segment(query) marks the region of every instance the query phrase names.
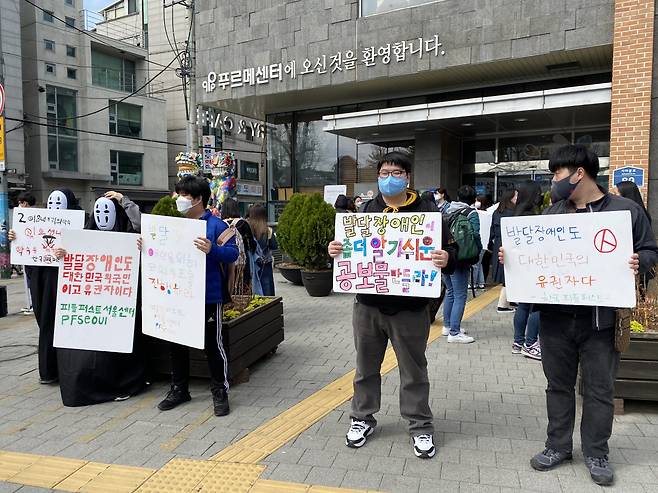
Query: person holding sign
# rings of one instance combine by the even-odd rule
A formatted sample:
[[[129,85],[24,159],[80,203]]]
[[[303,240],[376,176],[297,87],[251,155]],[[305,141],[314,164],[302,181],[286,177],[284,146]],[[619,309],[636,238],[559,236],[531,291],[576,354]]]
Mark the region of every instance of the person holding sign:
[[[414,454],[420,458],[432,458],[436,452],[433,440],[433,418],[429,403],[429,383],[425,353],[429,334],[429,298],[359,294],[354,302],[353,327],[356,352],[356,373],[354,379],[354,396],[352,402],[351,424],[346,436],[346,446],[353,448],[362,447],[373,432],[377,422],[373,415],[379,411],[381,402],[381,366],[389,339],[397,356],[400,373],[400,414],[409,421],[409,432],[412,438]],[[370,213],[439,212],[434,203],[421,200],[417,192],[408,188],[411,174],[411,163],[406,153],[392,152],[385,155],[378,163],[378,177],[379,195],[367,203],[362,212]],[[442,229],[442,249],[431,251],[433,265],[449,273],[454,270],[456,259],[456,247],[445,223]],[[329,255],[335,258],[343,253],[343,244],[335,239],[328,246]]]
[[[59,345],[57,352],[61,395],[63,404],[72,407],[89,405],[116,400],[124,400],[141,392],[146,386],[146,370],[145,357],[142,350],[141,323],[141,311],[138,301],[135,311],[132,352],[126,353],[63,348]],[[86,225],[85,230],[125,233],[138,233],[141,215],[138,206],[118,192],[111,191],[96,200],[93,210],[93,214]],[[60,260],[67,255],[67,250],[57,247],[55,254]],[[119,267],[121,257],[114,256],[110,262]],[[133,295],[139,300],[139,287]],[[138,257],[131,264],[136,263],[138,268]],[[132,276],[138,276],[135,271]]]
[[[211,375],[211,391],[213,396],[214,412],[217,417],[229,414],[228,389],[228,362],[222,339],[222,311],[223,295],[222,288],[224,281],[221,268],[222,264],[235,262],[239,256],[234,237],[230,238],[220,245],[218,241],[228,227],[225,222],[214,216],[211,211],[206,209],[211,193],[208,183],[204,179],[193,176],[186,176],[179,181],[175,190],[178,195],[176,202],[177,209],[189,219],[206,221],[206,237],[200,237],[194,240],[194,247],[206,254],[206,268],[205,351]],[[170,390],[157,407],[162,411],[170,410],[192,399],[189,392],[189,350],[187,346],[171,343],[172,383]]]
[[[546,448],[531,459],[530,464],[535,470],[546,471],[572,459],[572,436],[575,423],[576,404],[575,387],[579,364],[583,383],[583,409],[581,423],[581,435],[583,455],[593,481],[600,485],[611,485],[615,477],[608,461],[608,441],[611,435],[614,413],[613,397],[615,381],[620,355],[615,349],[616,308],[598,306],[543,304],[534,306],[540,312],[540,335],[543,370],[548,381],[546,396],[548,422]],[[629,261],[629,266],[637,275],[646,272],[658,262],[658,249],[653,231],[643,210],[632,201],[611,194],[596,183],[599,170],[598,156],[581,145],[567,145],[558,149],[548,163],[553,176],[551,193],[553,204],[543,214],[596,213],[606,211],[631,211],[633,254]],[[498,255],[502,264],[506,261],[502,247]]]
[[[40,384],[46,384],[56,383],[59,377],[58,373],[57,356],[53,343],[56,306],[58,274],[58,267],[41,265],[32,267],[30,289],[34,313],[39,329],[39,344],[38,353]],[[47,200],[47,208],[57,210],[82,210],[75,195],[68,189],[53,190]],[[15,241],[17,237],[15,231],[9,230],[8,237],[10,241]]]
[[[24,265],[24,282],[26,293],[26,297],[27,303],[26,307],[21,310],[24,315],[33,315],[33,309],[30,291],[30,282],[32,274],[32,266]],[[21,208],[29,208],[34,207],[36,203],[36,199],[32,193],[28,192],[23,192],[17,197],[18,206]]]

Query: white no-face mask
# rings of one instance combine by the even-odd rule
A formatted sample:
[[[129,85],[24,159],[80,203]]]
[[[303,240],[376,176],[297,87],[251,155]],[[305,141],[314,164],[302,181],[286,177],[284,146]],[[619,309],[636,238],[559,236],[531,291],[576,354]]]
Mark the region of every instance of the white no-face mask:
[[[54,190],[49,196],[47,202],[47,209],[68,209],[68,201],[66,195],[62,192],[58,190]]]
[[[113,201],[105,197],[101,197],[94,203],[94,217],[97,228],[102,231],[108,231],[113,230],[116,223],[116,208]]]

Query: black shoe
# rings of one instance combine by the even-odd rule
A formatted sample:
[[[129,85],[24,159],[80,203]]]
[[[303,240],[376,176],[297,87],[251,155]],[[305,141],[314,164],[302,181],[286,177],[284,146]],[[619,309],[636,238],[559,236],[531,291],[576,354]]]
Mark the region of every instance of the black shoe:
[[[213,399],[214,411],[215,416],[224,416],[228,415],[230,411],[229,406],[228,393],[223,389],[212,390]]]
[[[554,468],[563,462],[572,460],[572,453],[562,452],[547,448],[542,452],[537,454],[531,459],[530,463],[533,469],[540,471],[546,471]]]
[[[40,377],[39,382],[41,384],[46,385],[50,384],[54,384],[58,382],[58,378],[46,379],[41,379]]]
[[[594,482],[599,485],[611,485],[614,480],[614,474],[612,469],[609,464],[607,455],[602,457],[585,457],[585,463],[590,472],[591,477]]]
[[[171,410],[183,403],[190,401],[191,397],[188,391],[181,388],[181,387],[174,385],[167,394],[165,398],[158,404],[158,408],[162,411],[166,411]]]

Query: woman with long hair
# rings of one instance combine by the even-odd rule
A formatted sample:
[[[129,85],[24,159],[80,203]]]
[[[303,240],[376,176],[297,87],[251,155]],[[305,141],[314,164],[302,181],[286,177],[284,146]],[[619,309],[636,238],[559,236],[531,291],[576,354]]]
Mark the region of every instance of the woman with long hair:
[[[541,351],[538,338],[539,326],[539,312],[532,312],[533,305],[528,303],[519,303],[516,309],[513,322],[514,330],[514,339],[512,345],[512,354],[521,354],[526,357],[537,360],[541,360]],[[540,186],[536,181],[528,180],[519,186],[516,205],[514,212],[514,216],[536,215],[543,201],[543,197]]]
[[[514,215],[514,210],[516,206],[517,192],[513,187],[504,191],[502,194],[499,205],[493,215],[490,236],[489,244],[487,249],[492,252],[491,261],[492,279],[494,283],[503,285],[499,299],[497,311],[501,313],[513,312],[514,310],[510,307],[506,297],[504,270],[503,266],[499,264],[497,254],[502,246],[501,221],[502,217],[510,217]]]
[[[638,204],[643,210],[650,222],[652,222],[652,218],[650,214],[647,210],[638,187],[634,182],[628,181],[622,181],[615,186],[615,190],[617,194],[621,196],[631,200]]]
[[[249,207],[247,220],[251,228],[256,244],[256,249],[253,276],[260,282],[254,282],[254,284],[261,284],[263,296],[275,296],[275,288],[273,274],[273,257],[272,252],[278,248],[274,233],[267,223],[267,210],[260,204],[255,204]]]

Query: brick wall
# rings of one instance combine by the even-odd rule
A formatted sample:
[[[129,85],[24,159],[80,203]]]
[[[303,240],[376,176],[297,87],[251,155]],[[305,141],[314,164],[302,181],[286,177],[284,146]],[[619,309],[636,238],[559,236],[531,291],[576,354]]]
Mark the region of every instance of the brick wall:
[[[611,121],[610,178],[610,186],[613,186],[612,179],[613,170],[625,166],[635,166],[643,168],[645,172],[644,185],[641,190],[646,198],[649,173],[649,158],[651,119],[651,104],[652,86],[655,0],[616,0],[613,42],[613,65]]]

